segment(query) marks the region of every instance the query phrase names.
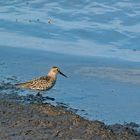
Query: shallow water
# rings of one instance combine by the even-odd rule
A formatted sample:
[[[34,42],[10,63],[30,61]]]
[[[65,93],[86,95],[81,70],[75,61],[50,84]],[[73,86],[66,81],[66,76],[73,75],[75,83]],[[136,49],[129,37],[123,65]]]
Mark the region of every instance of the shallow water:
[[[49,91],[49,95],[55,98],[55,102],[62,102],[72,108],[78,109],[78,113],[90,119],[96,119],[105,121],[106,123],[129,122],[133,121],[140,124],[140,113],[139,109],[140,105],[139,101],[140,95],[140,79],[140,49],[139,45],[140,29],[140,2],[128,0],[124,1],[115,1],[109,2],[104,0],[98,1],[85,0],[85,1],[64,1],[47,0],[20,0],[8,1],[0,0],[0,71],[1,81],[13,76],[16,76],[16,80],[23,81],[38,76],[46,74],[49,69],[52,65],[56,65],[60,67],[64,73],[68,75],[68,79],[59,76],[57,84],[53,90]],[[18,94],[26,94],[26,92],[22,92]]]
[[[58,76],[58,80],[54,88],[43,95],[44,97],[48,96],[55,99],[55,101],[50,101],[46,100],[45,102],[49,102],[67,107],[71,109],[81,115],[91,120],[96,119],[104,121],[109,124],[114,123],[132,122],[132,121],[140,124],[140,120],[139,117],[140,113],[139,109],[140,105],[139,99],[140,97],[139,90],[140,92],[139,82],[140,76],[139,63],[130,63],[127,61],[114,60],[94,58],[94,59],[89,58],[85,57],[80,57],[68,55],[62,55],[49,52],[38,51],[27,49],[16,49],[5,47],[0,47],[0,61],[1,59],[0,73],[1,85],[3,82],[9,82],[9,81],[13,84],[31,79],[42,75],[46,75],[48,71],[52,64],[56,65],[60,67],[62,72],[66,74],[69,78],[65,78],[61,76]],[[24,95],[28,96],[30,94],[37,94],[33,91],[16,90],[16,93],[22,96]],[[4,85],[4,91],[1,87],[2,92],[11,94],[15,93],[12,89],[11,91],[8,83]]]

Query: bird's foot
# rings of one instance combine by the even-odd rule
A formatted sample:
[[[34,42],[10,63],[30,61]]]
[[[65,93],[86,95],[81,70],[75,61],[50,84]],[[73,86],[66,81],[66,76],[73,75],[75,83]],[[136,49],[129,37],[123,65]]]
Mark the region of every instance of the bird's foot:
[[[56,99],[51,97],[45,96],[47,97],[44,97],[45,100],[49,100],[54,101]]]
[[[48,100],[54,101],[55,99],[51,97],[45,96],[47,97],[43,97],[42,94],[41,95],[39,91],[36,96],[38,100],[39,99],[43,101]]]

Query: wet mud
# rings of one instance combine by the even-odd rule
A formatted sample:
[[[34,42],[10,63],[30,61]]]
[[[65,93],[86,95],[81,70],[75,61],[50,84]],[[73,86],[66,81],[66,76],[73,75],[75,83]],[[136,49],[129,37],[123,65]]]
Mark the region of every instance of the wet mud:
[[[105,125],[103,122],[97,121],[89,121],[77,115],[70,111],[66,110],[61,107],[57,106],[53,106],[49,104],[31,104],[25,105],[18,103],[16,103],[12,101],[0,100],[0,139],[7,140],[24,140],[22,139],[29,140],[50,140],[60,139],[69,140],[73,139],[88,140],[123,140],[139,140],[140,138],[140,133],[133,128],[128,125],[123,125],[117,124],[109,126]]]

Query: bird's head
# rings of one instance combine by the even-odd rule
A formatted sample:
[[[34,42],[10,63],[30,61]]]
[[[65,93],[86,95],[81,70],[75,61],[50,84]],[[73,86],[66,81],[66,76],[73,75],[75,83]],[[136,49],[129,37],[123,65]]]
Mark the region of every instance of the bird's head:
[[[58,67],[54,66],[53,66],[48,74],[51,76],[56,76],[58,73],[65,77],[68,77],[66,75],[62,73]]]

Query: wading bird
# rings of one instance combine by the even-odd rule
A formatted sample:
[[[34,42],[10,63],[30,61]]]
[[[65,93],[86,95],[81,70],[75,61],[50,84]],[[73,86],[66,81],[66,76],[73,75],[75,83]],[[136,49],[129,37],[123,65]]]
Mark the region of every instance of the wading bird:
[[[38,94],[39,96],[42,91],[46,91],[50,89],[55,85],[57,78],[57,74],[60,74],[64,76],[64,77],[68,77],[62,73],[58,67],[54,66],[50,69],[50,70],[46,76],[44,76],[37,78],[31,80],[23,83],[16,84],[16,87],[26,89],[34,90],[38,91],[38,92],[37,96]]]

